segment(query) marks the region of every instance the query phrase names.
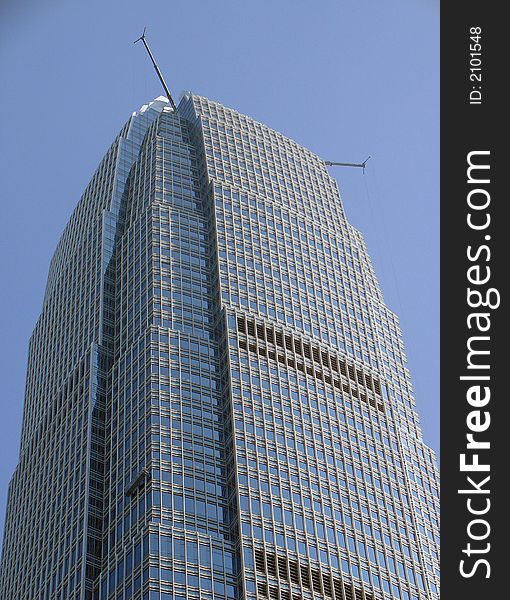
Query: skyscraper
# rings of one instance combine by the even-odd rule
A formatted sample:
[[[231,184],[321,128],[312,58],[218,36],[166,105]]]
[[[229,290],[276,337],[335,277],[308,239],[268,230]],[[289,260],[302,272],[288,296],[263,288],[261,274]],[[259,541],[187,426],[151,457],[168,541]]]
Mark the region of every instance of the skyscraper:
[[[438,487],[434,453],[422,442],[397,318],[385,305],[361,234],[347,221],[336,183],[319,157],[264,125],[202,97],[186,93],[175,112],[161,96],[133,114],[105,155],[71,217],[52,259],[42,311],[30,342],[20,458],[10,485],[0,577],[1,600],[37,600],[240,598],[296,600],[301,598],[435,600],[438,596]]]

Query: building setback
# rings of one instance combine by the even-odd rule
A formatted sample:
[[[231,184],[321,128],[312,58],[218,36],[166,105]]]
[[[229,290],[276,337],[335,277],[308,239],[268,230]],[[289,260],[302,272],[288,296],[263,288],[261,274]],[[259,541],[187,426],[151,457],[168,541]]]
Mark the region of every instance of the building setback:
[[[432,600],[438,599],[438,481],[434,454],[422,440],[397,317],[386,307],[361,234],[347,221],[336,184],[320,157],[264,125],[208,99],[186,93],[175,113],[162,96],[134,113],[106,153],[66,226],[51,262],[42,310],[30,341],[20,457],[10,484],[0,576],[1,600],[239,599]]]

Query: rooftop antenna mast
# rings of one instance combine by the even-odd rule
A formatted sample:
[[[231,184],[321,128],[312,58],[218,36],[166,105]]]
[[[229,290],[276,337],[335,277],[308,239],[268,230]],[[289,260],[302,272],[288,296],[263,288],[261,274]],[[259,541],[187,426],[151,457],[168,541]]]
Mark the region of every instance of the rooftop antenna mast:
[[[138,39],[133,42],[136,43],[141,40],[146,48],[155,70],[169,100],[173,110],[176,111],[177,109],[174,101],[167,85],[161,72],[151,51],[147,43],[146,38],[146,27],[144,27],[143,33]]]
[[[336,166],[353,167],[362,168],[364,174],[366,166],[368,160],[372,157],[368,156],[362,163],[347,163],[339,162],[325,161],[326,166]]]

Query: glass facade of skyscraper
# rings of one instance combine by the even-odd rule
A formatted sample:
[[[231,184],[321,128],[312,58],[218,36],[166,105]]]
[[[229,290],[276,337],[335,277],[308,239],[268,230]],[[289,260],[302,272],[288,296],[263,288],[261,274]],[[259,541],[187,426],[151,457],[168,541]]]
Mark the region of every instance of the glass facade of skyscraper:
[[[438,482],[434,455],[422,440],[397,317],[385,305],[362,236],[346,219],[338,189],[323,160],[291,140],[252,119],[200,96],[185,93],[175,113],[161,97],[134,113],[104,157],[68,223],[52,259],[42,311],[30,342],[20,459],[10,485],[0,577],[0,598],[8,600],[105,600],[236,599],[434,600],[438,599]]]

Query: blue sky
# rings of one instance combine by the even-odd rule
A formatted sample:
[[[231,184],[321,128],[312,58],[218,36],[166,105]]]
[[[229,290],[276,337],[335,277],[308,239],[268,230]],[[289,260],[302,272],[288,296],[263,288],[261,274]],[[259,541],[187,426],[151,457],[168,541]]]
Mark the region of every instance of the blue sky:
[[[110,0],[64,1],[5,0],[0,7],[0,65],[2,77],[0,145],[1,221],[0,275],[3,283],[0,304],[2,415],[0,422],[0,520],[3,524],[8,481],[17,462],[28,340],[40,310],[49,262],[61,232],[97,164],[130,113],[162,92],[142,46],[131,43],[148,26],[148,39],[175,98],[188,89],[228,105],[275,128],[327,159],[357,162],[372,154],[365,176],[357,169],[334,169],[350,221],[364,233],[387,303],[400,317],[425,440],[438,451],[439,447],[439,0],[259,0],[255,3],[230,0],[149,3]]]

